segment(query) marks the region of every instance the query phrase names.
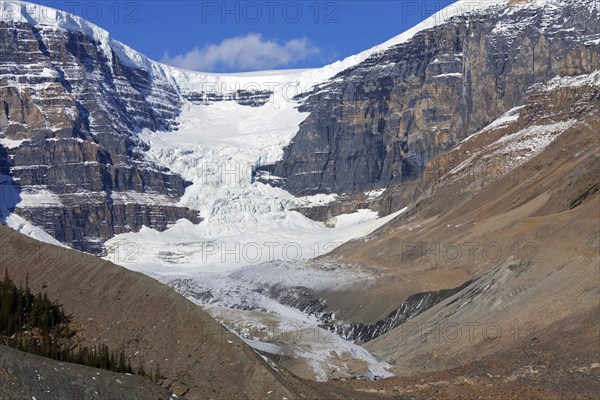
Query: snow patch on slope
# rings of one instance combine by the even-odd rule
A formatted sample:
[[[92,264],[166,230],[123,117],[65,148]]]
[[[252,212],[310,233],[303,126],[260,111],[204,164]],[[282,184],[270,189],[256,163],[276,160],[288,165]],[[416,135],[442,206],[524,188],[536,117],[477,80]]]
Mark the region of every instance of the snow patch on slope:
[[[523,106],[517,106],[504,113],[503,115],[491,123],[483,129],[477,133],[471,135],[468,139],[485,132],[495,130],[499,128],[503,127],[519,120],[520,116],[519,111],[525,107]]]
[[[339,228],[347,227],[358,224],[363,223],[361,222],[372,220],[377,218],[378,213],[369,209],[360,209],[355,212],[350,214],[342,214],[332,218],[327,221],[327,225],[332,227]]]
[[[477,170],[493,164],[495,159],[501,159],[505,160],[502,164],[502,171],[506,171],[518,167],[528,160],[540,153],[549,145],[561,134],[576,124],[578,120],[568,120],[546,125],[534,125],[527,127],[512,134],[502,137],[478,151],[449,172],[449,175],[453,175],[464,170],[469,167],[473,167]]]
[[[3,137],[0,137],[0,146],[2,146],[6,148],[11,149],[17,148],[24,144],[24,143],[29,142],[29,139],[27,139],[15,140]]]
[[[0,210],[0,214],[4,215],[5,212],[7,217],[3,218],[3,223],[7,226],[29,237],[42,242],[62,247],[68,247],[58,241],[53,237],[41,229],[35,226],[23,218],[13,213],[4,210]]]
[[[20,187],[19,197],[20,197],[19,201],[16,206],[22,208],[33,207],[61,207],[63,204],[59,196],[49,190],[44,186],[27,186],[25,187]]]
[[[510,135],[504,136],[491,145],[494,150],[493,155],[512,155],[515,160],[519,160],[528,159],[538,154],[560,135],[578,122],[575,120],[568,120],[552,124],[544,125],[533,125]]]
[[[35,226],[23,218],[17,215],[12,212],[17,204],[28,200],[23,200],[23,196],[28,196],[20,193],[20,188],[14,185],[11,177],[6,175],[0,174],[0,221],[5,225],[36,240],[47,243],[63,247],[65,246],[43,230]],[[44,196],[43,191],[33,195],[38,201],[57,201],[51,196]],[[34,200],[32,197],[30,200]]]
[[[544,91],[549,92],[554,91],[561,88],[579,88],[587,86],[592,87],[600,87],[600,70],[595,70],[593,73],[581,75],[576,76],[556,77],[552,79],[544,86]]]
[[[133,191],[126,191],[122,192],[116,191],[110,192],[110,197],[114,203],[119,204],[135,204],[154,205],[159,206],[163,205],[170,206],[176,206],[176,201],[172,198],[166,195],[159,194],[153,193],[141,193]]]

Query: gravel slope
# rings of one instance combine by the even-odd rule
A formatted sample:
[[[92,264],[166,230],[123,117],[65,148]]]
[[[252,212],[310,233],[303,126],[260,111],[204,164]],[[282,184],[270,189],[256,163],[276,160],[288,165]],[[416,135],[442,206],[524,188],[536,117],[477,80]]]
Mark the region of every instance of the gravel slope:
[[[52,400],[56,399],[67,400],[96,400],[101,399],[124,400],[162,400],[175,398],[163,388],[142,377],[133,375],[121,374],[53,360],[18,351],[5,346],[0,346],[0,399],[5,400]]]

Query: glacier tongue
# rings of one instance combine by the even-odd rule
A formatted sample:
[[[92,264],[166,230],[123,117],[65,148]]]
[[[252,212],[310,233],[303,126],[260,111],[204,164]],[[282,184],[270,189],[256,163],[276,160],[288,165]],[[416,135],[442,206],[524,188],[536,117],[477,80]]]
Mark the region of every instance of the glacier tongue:
[[[365,235],[394,216],[379,219],[376,212],[363,210],[350,215],[336,217],[336,228],[327,228],[324,223],[312,221],[292,209],[297,207],[325,204],[335,200],[337,195],[320,195],[298,198],[283,190],[255,181],[253,174],[258,167],[278,161],[283,155],[283,149],[293,138],[302,122],[308,114],[298,111],[299,104],[283,91],[274,89],[268,103],[258,107],[248,107],[232,101],[220,101],[207,104],[185,103],[177,122],[178,130],[171,132],[155,132],[145,129],[139,136],[150,148],[144,155],[148,160],[165,167],[192,183],[186,190],[180,201],[180,206],[200,211],[204,221],[198,225],[182,220],[163,233],[144,228],[140,232],[121,234],[107,242],[108,257],[129,268],[160,275],[187,275],[202,271],[219,271],[276,260],[296,261],[310,259],[329,252],[345,241]],[[259,76],[218,78],[220,84],[249,84],[283,88],[295,85],[299,76],[294,73],[276,75],[265,73]],[[136,247],[136,256],[121,260],[119,251],[124,242]],[[192,80],[186,83],[190,88],[199,83]]]
[[[180,117],[180,130],[176,132],[156,132],[144,131],[141,135],[151,149],[145,154],[147,158],[170,169],[193,183],[186,191],[179,205],[198,210],[205,220],[198,225],[182,220],[166,231],[160,232],[145,228],[139,232],[119,235],[107,242],[108,258],[133,269],[148,273],[162,275],[189,275],[201,271],[218,271],[280,259],[293,261],[309,259],[326,253],[345,241],[365,235],[393,217],[378,219],[375,211],[363,210],[350,215],[337,217],[337,228],[327,228],[323,223],[310,220],[292,209],[302,206],[325,204],[336,199],[336,195],[319,195],[301,198],[296,198],[284,190],[253,181],[252,172],[261,164],[276,161],[282,154],[282,149],[292,138],[304,116],[296,108],[296,103],[275,100],[262,107],[244,107],[230,101],[209,105],[188,105]],[[136,256],[122,260],[118,253],[124,242],[136,246]]]
[[[108,258],[131,269],[145,273],[171,285],[195,302],[206,307],[208,312],[238,334],[252,346],[263,351],[278,349],[293,357],[303,360],[308,369],[306,377],[327,381],[332,370],[340,370],[348,376],[379,377],[391,376],[388,365],[378,361],[363,348],[319,327],[319,318],[309,310],[298,309],[261,292],[262,288],[280,287],[293,297],[297,287],[304,286],[313,289],[336,290],[370,283],[370,275],[338,266],[314,267],[302,261],[327,253],[347,240],[367,235],[403,211],[381,218],[372,210],[360,210],[354,213],[335,217],[335,228],[327,228],[324,223],[313,221],[293,210],[297,207],[327,203],[335,200],[337,195],[319,195],[297,198],[284,190],[253,181],[253,172],[259,166],[277,161],[283,154],[283,148],[293,137],[307,114],[298,112],[298,104],[274,92],[271,101],[260,107],[246,107],[231,101],[222,101],[208,105],[186,104],[178,120],[179,130],[175,132],[153,132],[145,129],[139,136],[150,146],[145,155],[149,160],[168,168],[191,182],[179,204],[197,210],[205,218],[198,226],[182,219],[164,233],[144,227],[140,232],[119,235],[107,242]],[[235,324],[244,318],[244,327],[253,333],[266,323],[285,333],[277,338],[254,337]],[[302,332],[316,333],[327,340],[316,341],[307,339],[289,342],[290,328],[296,337]],[[348,367],[348,363],[360,364],[360,368]]]

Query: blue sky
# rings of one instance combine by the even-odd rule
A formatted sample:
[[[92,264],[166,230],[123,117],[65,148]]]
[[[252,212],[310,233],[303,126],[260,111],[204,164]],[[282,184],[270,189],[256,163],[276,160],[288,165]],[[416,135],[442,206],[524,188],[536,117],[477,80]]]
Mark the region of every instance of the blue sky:
[[[452,2],[448,0],[396,1],[384,0],[362,1],[298,1],[276,0],[240,1],[158,0],[134,1],[37,0],[35,2],[73,12],[108,30],[113,37],[154,59],[190,69],[215,72],[230,72],[284,68],[302,68],[319,67],[367,49],[401,33]]]

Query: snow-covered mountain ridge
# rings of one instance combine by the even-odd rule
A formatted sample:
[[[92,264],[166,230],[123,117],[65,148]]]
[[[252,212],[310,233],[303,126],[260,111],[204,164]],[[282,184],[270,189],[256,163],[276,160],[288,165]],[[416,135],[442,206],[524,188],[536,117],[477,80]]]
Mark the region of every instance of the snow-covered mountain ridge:
[[[249,90],[262,83],[264,84],[263,90],[268,90],[278,86],[292,83],[302,85],[295,96],[309,90],[313,85],[323,82],[336,74],[361,62],[374,54],[380,53],[391,47],[408,41],[416,34],[446,22],[456,16],[489,11],[508,4],[508,0],[460,0],[432,15],[421,23],[397,36],[379,45],[321,68],[298,70],[281,70],[223,74],[183,70],[151,60],[139,52],[112,38],[109,32],[86,20],[67,12],[38,4],[15,0],[1,0],[0,5],[0,21],[15,23],[25,23],[40,29],[55,29],[80,32],[93,39],[102,49],[110,64],[114,55],[129,66],[142,69],[151,73],[153,77],[174,82],[182,91],[193,90],[216,92],[233,92],[239,89]],[[521,6],[538,7],[546,5],[550,0],[534,0]]]

